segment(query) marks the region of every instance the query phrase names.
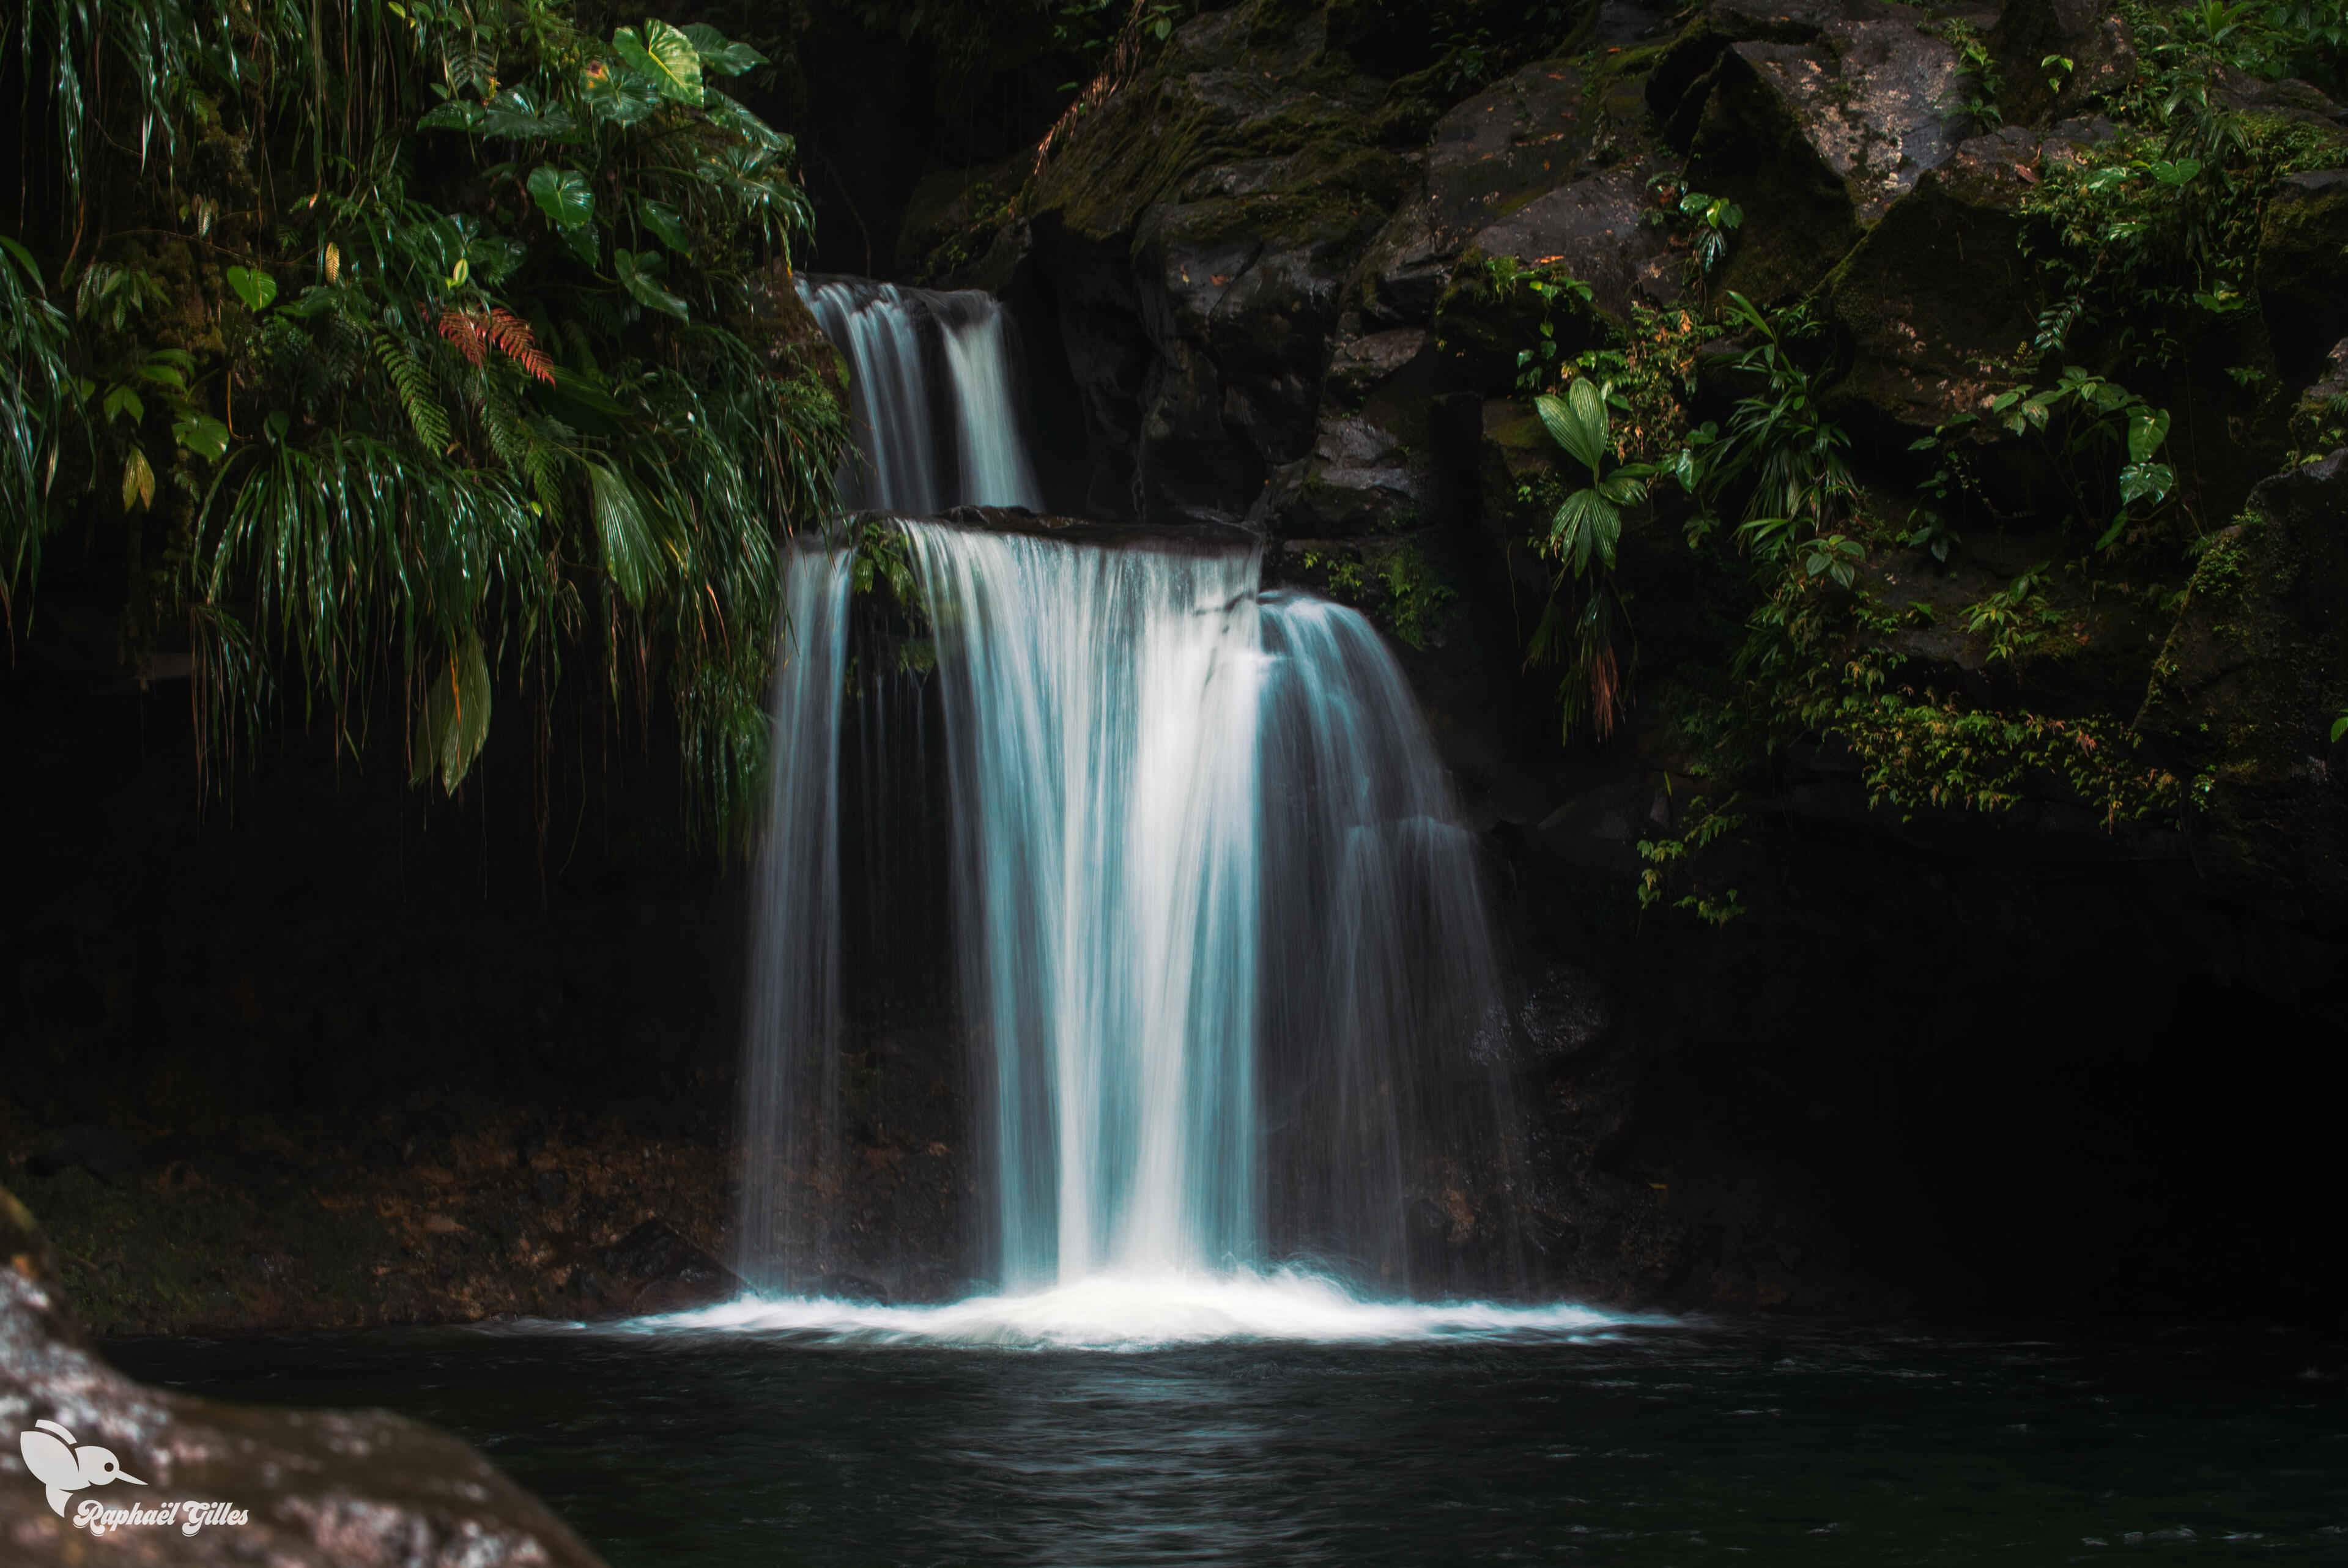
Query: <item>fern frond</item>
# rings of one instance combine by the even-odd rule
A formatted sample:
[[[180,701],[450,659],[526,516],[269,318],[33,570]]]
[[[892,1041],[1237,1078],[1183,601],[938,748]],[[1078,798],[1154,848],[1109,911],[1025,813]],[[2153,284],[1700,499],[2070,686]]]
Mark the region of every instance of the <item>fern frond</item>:
[[[435,324],[440,335],[457,347],[469,365],[478,367],[484,362],[489,340],[485,321],[471,313],[443,309]]]
[[[373,337],[376,356],[397,392],[416,435],[435,454],[446,449],[451,437],[447,415],[435,396],[428,373],[408,348],[386,330],[377,329]]]
[[[531,328],[527,321],[501,308],[493,308],[489,315],[487,328],[489,337],[499,350],[535,378],[551,385],[555,381],[552,361],[536,342]]]

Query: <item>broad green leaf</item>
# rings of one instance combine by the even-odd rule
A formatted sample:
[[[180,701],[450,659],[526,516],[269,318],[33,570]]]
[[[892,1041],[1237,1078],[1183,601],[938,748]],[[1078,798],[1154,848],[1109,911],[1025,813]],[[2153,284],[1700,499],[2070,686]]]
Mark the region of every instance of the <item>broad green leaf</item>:
[[[641,36],[633,28],[618,28],[613,38],[613,47],[625,65],[647,79],[662,96],[691,107],[700,107],[704,100],[700,59],[686,34],[668,23],[650,19]]]
[[[1570,382],[1564,397],[1545,396],[1536,398],[1536,409],[1553,439],[1596,475],[1601,466],[1611,429],[1601,391],[1586,377]]]
[[[225,423],[208,415],[191,414],[174,423],[170,433],[176,443],[189,451],[208,460],[216,461],[225,453],[231,435]]]
[[[2174,484],[2174,472],[2167,465],[2139,461],[2124,467],[2119,475],[2119,490],[2124,504],[2132,504],[2140,500],[2148,499],[2156,504],[2164,500]]]
[[[108,391],[102,405],[102,418],[108,423],[120,415],[128,413],[134,425],[144,418],[143,402],[128,385],[118,385]]]
[[[726,95],[713,90],[707,93],[705,109],[712,122],[732,130],[752,144],[752,150],[762,162],[778,159],[787,161],[795,155],[795,139],[778,131]]]
[[[591,269],[600,269],[602,258],[601,235],[597,226],[591,222],[566,231],[563,236],[574,253]]]
[[[451,792],[462,782],[485,743],[490,722],[492,689],[482,644],[477,630],[469,629],[461,642],[426,671],[427,688],[418,723],[412,782],[420,785],[438,773],[445,791]]]
[[[690,244],[681,216],[674,207],[647,198],[638,198],[636,204],[638,217],[645,228],[664,246],[682,256],[689,253]]]
[[[224,280],[248,309],[256,315],[264,310],[277,297],[278,286],[266,272],[237,266],[230,266],[224,270]]]
[[[2139,407],[2133,412],[2128,435],[2128,450],[2132,464],[2139,465],[2147,463],[2158,453],[2170,427],[2171,418],[2168,411]]]
[[[582,172],[547,166],[533,170],[527,182],[527,189],[541,211],[558,230],[572,231],[592,220],[594,203],[592,192]]]
[[[500,92],[483,105],[473,128],[481,135],[513,139],[571,139],[577,127],[570,116],[555,109],[541,110],[522,88],[512,88]]]
[[[582,97],[598,120],[624,128],[648,118],[658,109],[661,99],[649,78],[623,63],[611,64],[597,61],[585,67]]]
[[[155,475],[142,450],[133,446],[128,454],[122,480],[121,497],[126,512],[137,507],[143,508],[151,505],[156,488]]]
[[[715,27],[704,23],[693,23],[682,30],[697,54],[703,69],[724,75],[735,75],[768,62],[767,58],[747,44],[727,41]]]
[[[1642,475],[1626,470],[1619,470],[1600,482],[1595,488],[1611,501],[1619,506],[1638,504],[1646,499],[1647,487]]]
[[[652,276],[660,269],[661,260],[658,256],[615,248],[613,253],[615,267],[623,285],[636,301],[647,308],[662,311],[682,320],[689,319],[689,307],[685,300],[661,288]]]
[[[1608,568],[1612,568],[1621,525],[1619,511],[1613,503],[1594,489],[1584,489],[1570,493],[1552,520],[1551,552],[1569,562],[1577,576],[1587,575],[1593,557]]]
[[[2329,733],[2330,741],[2336,744],[2343,738],[2343,735],[2348,735],[2348,714],[2343,714],[2332,724]]]
[[[604,569],[624,602],[638,609],[658,587],[664,574],[664,562],[644,496],[623,474],[605,463],[591,459],[584,463],[589,477],[592,509],[595,519]]]
[[[2202,170],[2203,164],[2196,159],[2188,158],[2172,161],[2156,161],[2149,168],[2156,180],[2171,186],[2180,186],[2192,181]]]

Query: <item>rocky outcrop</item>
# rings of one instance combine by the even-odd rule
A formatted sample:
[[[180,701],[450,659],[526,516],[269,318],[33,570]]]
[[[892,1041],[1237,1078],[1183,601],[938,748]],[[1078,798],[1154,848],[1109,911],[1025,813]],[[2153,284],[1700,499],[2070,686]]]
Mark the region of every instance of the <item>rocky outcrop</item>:
[[[2290,386],[2303,387],[2322,375],[2325,350],[2348,333],[2348,167],[2286,175],[2266,207],[2253,281],[2281,371]]]
[[[2259,485],[2244,518],[2210,541],[2193,580],[2187,608],[2168,639],[2138,727],[2173,738],[2205,765],[2194,836],[2194,861],[2202,875],[2223,888],[2320,909],[2348,904],[2348,742],[2331,739],[2330,725],[2348,712],[2348,634],[2340,613],[2348,601],[2348,449]]]
[[[1820,286],[1823,304],[1847,345],[1851,370],[1835,387],[1836,410],[1872,437],[1902,443],[1965,412],[1975,412],[2003,378],[1992,362],[2011,359],[2032,340],[2044,303],[2035,270],[2020,251],[2019,203],[2047,169],[2112,132],[2108,122],[2084,119],[2041,131],[2019,124],[1961,143],[1944,162],[1921,174],[1911,192],[1888,211]]]
[[[304,1568],[592,1568],[600,1561],[563,1523],[459,1440],[390,1413],[262,1409],[185,1398],[129,1380],[81,1344],[68,1321],[48,1242],[26,1209],[3,1189],[0,1195],[0,1427],[31,1435],[0,1449],[0,1538],[10,1563],[42,1568],[110,1559],[170,1565],[264,1563]],[[46,1489],[32,1461],[84,1456],[78,1474],[91,1473],[89,1456],[109,1457],[129,1484]]]
[[[1386,84],[1324,57],[1325,21],[1319,8],[1267,1],[1199,17],[1179,28],[1151,69],[1077,129],[1025,193],[1025,209],[1058,285],[1061,326],[1097,458],[1092,503],[1159,520],[1237,519],[1252,507],[1273,469],[1302,458],[1314,443],[1320,376],[1337,321],[1343,284],[1376,229],[1408,189],[1413,172],[1402,151],[1385,144],[1377,114]]]
[[[1818,4],[1760,7],[1715,4],[1653,73],[1647,96],[1669,142],[1687,153],[1689,181],[1707,192],[1735,199],[1747,214],[1747,229],[1731,253],[1719,284],[1763,301],[1786,301],[1807,289],[1929,170],[1952,156],[1964,113],[1956,50],[1923,30],[1915,11],[1867,0],[1824,0]]]

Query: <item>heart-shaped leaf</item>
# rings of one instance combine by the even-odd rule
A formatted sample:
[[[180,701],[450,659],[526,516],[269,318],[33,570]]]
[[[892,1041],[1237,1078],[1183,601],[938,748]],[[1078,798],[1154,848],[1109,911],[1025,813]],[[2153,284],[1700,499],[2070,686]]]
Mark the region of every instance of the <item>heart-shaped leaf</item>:
[[[681,216],[675,209],[663,202],[640,197],[636,203],[638,216],[644,228],[670,250],[683,256],[690,252],[690,245]]]
[[[613,34],[613,47],[625,65],[647,79],[664,98],[693,107],[701,107],[705,98],[699,56],[685,33],[672,25],[653,18],[641,36],[633,28],[621,28]]]
[[[767,58],[747,44],[727,41],[715,27],[704,23],[693,23],[682,29],[697,54],[704,71],[731,76],[769,62]]]
[[[590,222],[564,232],[564,238],[575,254],[591,269],[600,268],[602,257],[601,236],[597,226]]]
[[[224,270],[224,280],[248,309],[256,315],[266,309],[277,295],[279,290],[273,279],[263,271],[238,266],[230,266]]]
[[[594,206],[593,195],[583,174],[574,170],[559,170],[550,165],[538,167],[530,177],[526,186],[539,208],[557,229],[568,232],[592,221]]]
[[[2170,428],[2171,417],[2168,411],[2139,407],[2134,411],[2128,433],[2128,448],[2131,463],[2137,465],[2147,463],[2159,450]]]
[[[660,269],[661,260],[658,256],[615,248],[613,253],[616,271],[624,288],[640,304],[672,315],[680,320],[689,319],[689,307],[685,300],[659,287],[653,275]]]
[[[226,451],[230,435],[227,426],[221,421],[208,415],[196,414],[184,417],[173,424],[171,434],[177,444],[195,455],[216,462]]]
[[[625,128],[634,124],[657,111],[661,99],[648,77],[623,63],[615,66],[598,61],[585,67],[582,98],[598,120]]]

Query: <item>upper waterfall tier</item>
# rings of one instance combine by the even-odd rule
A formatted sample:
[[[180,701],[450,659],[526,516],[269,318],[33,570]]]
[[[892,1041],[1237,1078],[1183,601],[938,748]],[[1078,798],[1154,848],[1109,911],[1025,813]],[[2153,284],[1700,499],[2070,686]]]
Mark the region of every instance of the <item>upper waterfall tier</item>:
[[[1016,332],[1001,303],[981,291],[934,292],[851,278],[800,276],[800,294],[828,336],[849,359],[858,451],[840,478],[846,505],[924,517],[961,503],[1043,509],[1043,495],[1025,442]]]

